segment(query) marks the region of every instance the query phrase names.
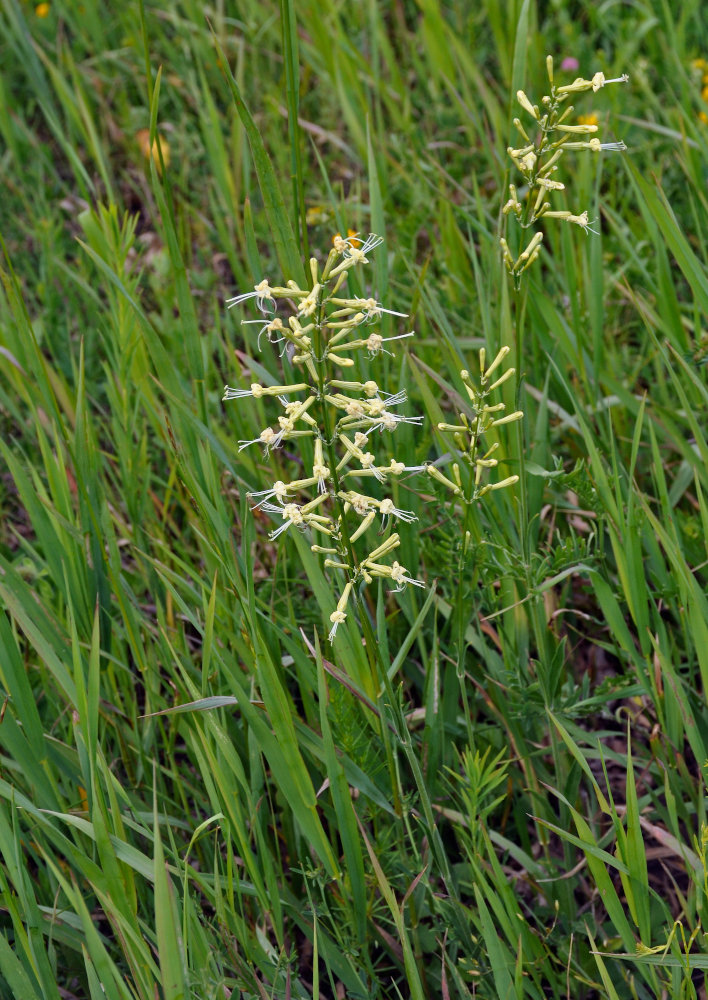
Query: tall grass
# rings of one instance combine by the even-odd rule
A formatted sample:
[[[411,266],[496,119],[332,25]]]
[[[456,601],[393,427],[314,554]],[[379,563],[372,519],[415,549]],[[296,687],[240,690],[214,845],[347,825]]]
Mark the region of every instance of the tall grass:
[[[708,35],[700,2],[615,5],[515,2],[456,5],[221,4],[35,4],[0,0],[0,136],[5,195],[0,201],[0,605],[0,996],[129,1000],[239,997],[701,997],[708,965],[704,769],[708,754],[708,452],[707,413],[708,211],[705,189],[708,138],[699,57],[708,59]],[[277,384],[281,363],[223,301],[264,277],[301,279],[308,246],[328,246],[335,231],[378,232],[387,239],[360,290],[408,313],[417,338],[380,364],[382,384],[409,392],[426,430],[398,429],[396,457],[408,465],[447,461],[451,444],[436,428],[466,405],[460,370],[514,342],[519,317],[498,249],[514,92],[543,93],[546,53],[579,60],[579,73],[631,74],[592,108],[630,148],[622,159],[577,160],[572,197],[600,219],[600,236],[549,227],[544,262],[528,273],[523,350],[503,401],[525,412],[522,433],[500,426],[506,476],[523,472],[522,489],[493,492],[469,514],[467,541],[449,495],[431,479],[401,480],[395,501],[420,519],[402,543],[400,560],[427,590],[371,589],[364,609],[386,676],[377,681],[353,624],[326,645],[332,586],[303,535],[268,541],[269,522],[245,501],[267,473],[260,451],[237,449],[268,423],[262,404],[222,407],[224,382]],[[384,317],[383,336],[404,332],[394,317]]]

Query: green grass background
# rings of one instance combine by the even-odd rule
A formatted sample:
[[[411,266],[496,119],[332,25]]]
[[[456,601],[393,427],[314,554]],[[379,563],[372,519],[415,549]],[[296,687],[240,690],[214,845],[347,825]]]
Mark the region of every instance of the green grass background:
[[[0,697],[0,995],[28,1000],[210,1000],[214,998],[704,998],[708,965],[705,767],[708,756],[708,495],[707,386],[708,108],[695,58],[708,58],[708,27],[701,2],[552,0],[293,2],[30,2],[0,0]],[[272,420],[261,400],[221,405],[223,383],[278,382],[281,362],[223,302],[266,276],[274,283],[302,274],[302,260],[348,229],[386,236],[363,280],[388,308],[409,313],[416,337],[370,369],[392,391],[405,388],[426,426],[397,431],[395,457],[412,465],[443,456],[450,447],[434,428],[461,399],[460,367],[473,367],[479,347],[517,346],[517,377],[504,386],[507,405],[525,410],[524,424],[505,428],[503,474],[523,477],[475,509],[461,576],[459,514],[421,477],[401,481],[397,501],[420,519],[403,537],[401,560],[428,589],[370,591],[368,607],[391,683],[382,691],[371,674],[354,622],[323,652],[334,587],[301,536],[268,542],[269,518],[251,513],[244,494],[278,479],[288,457],[236,448]],[[599,219],[600,236],[548,225],[544,255],[517,298],[503,271],[498,243],[517,88],[540,100],[547,56],[577,58],[581,75],[630,73],[630,82],[583,97],[577,112],[598,114],[603,138],[624,139],[627,153],[565,158],[567,207]],[[162,163],[143,154],[159,133]],[[401,330],[386,316],[384,336]]]

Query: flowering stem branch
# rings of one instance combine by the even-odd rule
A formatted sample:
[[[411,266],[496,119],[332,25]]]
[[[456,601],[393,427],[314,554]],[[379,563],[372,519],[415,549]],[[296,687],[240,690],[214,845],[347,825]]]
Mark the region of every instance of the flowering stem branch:
[[[468,594],[463,585],[473,526],[472,507],[488,493],[515,484],[519,477],[515,475],[482,485],[482,478],[491,469],[498,465],[499,459],[493,456],[500,446],[497,440],[488,449],[482,444],[485,433],[500,425],[521,421],[523,414],[519,409],[505,415],[505,402],[490,403],[490,397],[515,374],[515,367],[501,372],[500,366],[511,350],[505,344],[488,366],[484,347],[479,351],[479,378],[474,380],[467,369],[459,372],[468,396],[472,415],[459,411],[457,423],[439,423],[437,429],[451,433],[460,462],[464,462],[468,469],[464,482],[458,461],[452,463],[449,477],[432,465],[428,467],[429,474],[453,493],[455,505],[462,503],[464,510],[462,533],[457,563],[457,596],[448,621],[449,632],[457,647],[456,670],[469,727],[469,712],[464,682],[465,632],[468,619],[465,605]]]
[[[349,584],[355,584],[358,576],[358,563],[346,521],[344,505],[340,496],[340,481],[337,467],[339,459],[335,448],[334,429],[331,425],[331,408],[326,404],[327,376],[325,355],[326,339],[323,335],[323,328],[326,319],[320,290],[318,297],[313,334],[315,353],[314,365],[317,378],[317,407],[323,442],[323,446],[331,476],[334,506],[339,526],[339,534],[344,556],[350,568],[347,574]],[[394,807],[398,815],[403,814],[394,756],[387,727],[387,715],[381,696],[390,684],[387,673],[363,597],[354,586],[353,599],[361,625],[366,652],[371,672],[372,688],[369,693],[375,697],[377,693],[380,707],[379,720],[382,741],[385,749]]]
[[[288,530],[312,532],[311,551],[324,555],[323,568],[331,580],[345,581],[329,617],[328,641],[333,656],[336,632],[352,613],[359,621],[369,667],[361,671],[361,656],[352,663],[360,689],[381,705],[381,736],[386,750],[394,802],[401,808],[395,748],[387,728],[388,709],[382,699],[390,687],[387,668],[360,590],[378,578],[390,581],[398,592],[408,585],[425,586],[392,556],[400,543],[398,532],[385,531],[385,538],[357,554],[361,540],[381,520],[382,534],[393,519],[405,523],[415,520],[414,512],[397,509],[393,499],[356,482],[373,476],[382,485],[406,471],[423,471],[393,459],[387,464],[377,459],[370,437],[377,431],[394,432],[399,423],[419,424],[423,417],[407,417],[396,410],[406,399],[405,392],[387,393],[372,379],[363,382],[345,375],[354,365],[351,352],[366,350],[370,359],[389,351],[383,344],[412,336],[412,331],[387,338],[367,329],[384,315],[406,316],[386,308],[375,299],[348,295],[344,287],[349,269],[368,262],[368,256],[383,241],[373,233],[361,240],[356,233],[344,238],[337,234],[323,266],[315,256],[309,259],[311,281],[303,288],[292,278],[282,287],[265,279],[227,301],[230,308],[254,299],[262,319],[244,321],[261,326],[258,336],[289,351],[294,369],[302,373],[299,381],[266,386],[253,382],[248,388],[225,386],[224,400],[275,397],[284,411],[278,416],[278,428],[266,427],[253,439],[239,441],[239,450],[260,443],[266,454],[286,441],[301,439],[314,444],[314,455],[307,454],[298,478],[273,483],[269,488],[251,493],[257,507],[283,522],[269,534],[272,541]],[[292,313],[287,317],[277,316],[277,300],[288,300]]]
[[[334,439],[334,429],[331,425],[331,410],[325,402],[326,384],[325,338],[322,331],[325,319],[322,301],[322,291],[319,292],[313,341],[315,348],[315,367],[317,378],[319,421],[323,436],[323,445],[331,475],[334,505],[339,525],[340,538],[350,569],[347,580],[354,584],[357,578],[358,562],[346,521],[344,506],[340,496],[340,482],[337,470],[338,460]],[[359,593],[354,589],[354,601],[359,615],[372,677],[380,686],[385,668],[364,601]],[[392,758],[389,762],[391,771],[394,800],[398,811],[400,805]],[[381,715],[382,737],[388,749],[388,743],[384,719]]]
[[[528,565],[530,558],[528,524],[528,502],[527,481],[525,470],[524,426],[523,421],[519,421],[516,428],[517,446],[516,450],[519,460],[519,531],[524,561]],[[523,366],[525,329],[528,292],[528,283],[520,290],[516,290],[514,299],[515,305],[516,330],[515,345],[515,365],[517,374],[515,396],[515,409],[521,409],[521,393],[524,375]]]
[[[332,491],[335,510],[338,518],[340,535],[352,573],[350,579],[353,583],[356,577],[357,560],[346,523],[344,505],[340,497],[340,483],[337,467],[339,461],[334,444],[334,428],[330,425],[331,409],[327,405],[325,400],[326,388],[326,362],[324,358],[325,342],[322,332],[325,317],[322,302],[322,289],[319,291],[313,342],[315,347],[315,368],[317,376],[317,399],[316,406],[319,411],[319,424],[323,438],[323,448],[326,453],[328,465],[332,479]]]

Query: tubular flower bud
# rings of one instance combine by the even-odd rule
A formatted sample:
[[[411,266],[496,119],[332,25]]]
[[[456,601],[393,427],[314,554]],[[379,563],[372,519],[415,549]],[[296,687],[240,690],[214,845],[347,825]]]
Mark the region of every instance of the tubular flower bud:
[[[328,352],[328,359],[333,363],[338,365],[342,367],[350,367],[354,365],[354,359],[344,358],[331,352]]]
[[[427,467],[427,471],[430,476],[445,486],[455,495],[460,495],[461,491],[459,486],[446,477],[440,471],[435,465],[429,464]]]
[[[584,124],[568,125],[559,123],[554,127],[559,131],[571,134],[590,134],[596,132],[599,127],[595,124]]]
[[[488,484],[480,489],[478,496],[481,497],[485,495],[489,492],[495,491],[515,484],[519,479],[518,475],[513,475],[503,480],[493,484]]]
[[[531,141],[519,118],[514,118],[513,123],[515,127],[522,137],[527,143]]]
[[[491,421],[490,426],[498,426],[516,421],[524,417],[523,411],[516,411],[512,413],[499,418],[496,418]]]
[[[526,260],[536,248],[540,245],[543,240],[543,233],[539,232],[533,235],[534,236],[524,251],[520,255],[519,260]]]
[[[517,100],[523,109],[534,118],[538,120],[539,116],[538,111],[532,104],[523,90],[517,90]]]
[[[383,543],[371,552],[365,561],[369,563],[375,560],[379,559],[388,554],[400,545],[400,538],[398,534],[394,533]]]
[[[505,409],[504,402],[493,402],[489,397],[515,373],[513,367],[499,374],[495,381],[489,384],[490,376],[497,370],[509,353],[509,347],[504,345],[497,353],[491,364],[486,368],[486,352],[484,348],[479,351],[479,367],[480,373],[478,383],[474,386],[469,370],[463,370],[460,375],[470,395],[473,418],[460,413],[460,424],[442,424],[438,427],[444,432],[451,433],[457,450],[458,461],[453,461],[451,468],[453,480],[449,478],[433,465],[428,466],[428,473],[445,487],[459,500],[468,505],[478,501],[489,491],[490,487],[482,485],[483,476],[500,463],[498,455],[492,456],[499,448],[500,444],[498,440],[485,448],[482,442],[484,434],[493,427],[517,421],[523,417],[522,410],[497,418]],[[503,485],[510,485],[518,476],[502,480]]]
[[[485,371],[482,368],[482,362],[480,362],[481,373],[483,380],[488,378],[497,368],[510,352],[510,348],[505,345],[500,349],[492,363]]]

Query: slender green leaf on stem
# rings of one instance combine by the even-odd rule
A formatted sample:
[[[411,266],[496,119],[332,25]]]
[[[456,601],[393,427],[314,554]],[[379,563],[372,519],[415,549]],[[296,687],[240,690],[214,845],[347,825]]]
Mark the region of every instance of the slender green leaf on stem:
[[[598,952],[592,935],[586,924],[586,928],[588,936],[592,949],[592,953],[595,959],[602,982],[607,994],[608,1000],[621,1000],[616,988],[612,978],[604,962],[602,953]],[[619,956],[611,955],[606,955],[607,958],[614,958]]]
[[[351,886],[352,904],[356,921],[358,939],[363,944],[367,931],[367,908],[365,875],[362,852],[357,829],[356,815],[344,771],[337,755],[327,714],[329,700],[323,662],[318,639],[315,635],[315,652],[318,674],[318,690],[320,709],[320,721],[326,758],[328,777],[346,861],[347,875]]]
[[[431,605],[435,599],[436,595],[436,584],[434,581],[430,588],[424,604],[417,616],[415,621],[409,630],[395,657],[388,670],[388,674],[390,681],[394,678],[401,668],[412,646],[419,634],[429,611]]]
[[[398,933],[398,938],[402,948],[410,994],[413,1000],[423,1000],[424,993],[404,917],[403,906],[399,906],[394,893],[360,821],[357,819],[361,835],[363,839],[382,894],[387,904]],[[416,881],[423,876],[424,872],[417,876]]]
[[[161,972],[163,993],[165,1000],[186,1000],[190,993],[185,976],[183,946],[179,931],[179,919],[177,911],[174,886],[165,859],[160,835],[156,797],[154,805],[154,875],[156,923],[158,958]]]
[[[44,1000],[45,994],[31,978],[13,947],[12,949],[4,935],[0,933],[0,972],[12,991],[12,995],[23,1000]]]
[[[304,259],[310,258],[307,228],[302,158],[302,135],[299,120],[300,67],[299,62],[296,9],[293,0],[280,0],[280,10],[286,77],[286,91],[290,148],[291,173],[293,186],[293,203],[297,220],[297,237]]]
[[[510,89],[512,96],[509,114],[509,140],[513,146],[515,137],[512,133],[511,119],[515,116],[516,93],[526,85],[526,61],[528,45],[528,28],[530,0],[523,0],[519,11],[514,38],[514,49]]]
[[[280,268],[286,279],[292,278],[302,285],[305,280],[305,274],[296,239],[289,221],[283,197],[259,130],[245,104],[238,85],[216,36],[212,36],[236,109],[247,134],[263,199],[265,209]]]

